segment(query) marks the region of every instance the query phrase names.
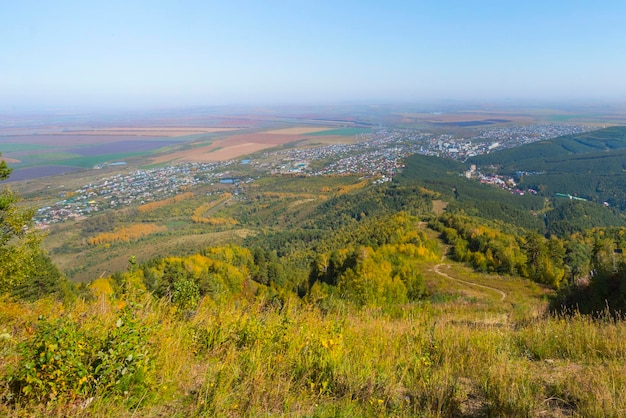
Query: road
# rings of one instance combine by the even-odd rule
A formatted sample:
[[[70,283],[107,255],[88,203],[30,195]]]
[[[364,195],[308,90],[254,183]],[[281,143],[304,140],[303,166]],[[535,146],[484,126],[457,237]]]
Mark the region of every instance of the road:
[[[433,266],[433,271],[439,275],[444,277],[450,280],[476,287],[487,289],[496,292],[501,295],[500,301],[504,301],[507,295],[505,292],[499,289],[492,287],[471,282],[455,278],[440,270],[443,266],[450,267],[450,265],[441,263]]]

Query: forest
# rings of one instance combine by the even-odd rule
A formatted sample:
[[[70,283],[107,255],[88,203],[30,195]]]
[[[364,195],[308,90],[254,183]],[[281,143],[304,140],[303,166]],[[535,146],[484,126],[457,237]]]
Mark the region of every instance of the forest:
[[[626,407],[626,338],[622,313],[626,307],[626,226],[621,213],[589,201],[546,202],[544,196],[519,196],[461,177],[462,163],[415,155],[406,159],[404,171],[391,183],[377,184],[356,178],[310,180],[296,177],[256,184],[238,201],[230,191],[200,198],[190,194],[164,202],[154,202],[124,212],[100,215],[102,223],[86,223],[77,234],[99,255],[118,249],[127,253],[125,269],[78,284],[68,280],[41,247],[42,233],[32,227],[32,211],[19,204],[19,196],[6,187],[0,197],[2,229],[0,248],[0,413],[9,416],[256,416],[260,415],[315,416],[565,416],[618,416]],[[139,263],[133,252],[152,236],[169,236],[161,217],[210,233],[246,232],[226,236],[222,243],[194,248],[186,254],[164,254]],[[10,169],[0,165],[0,177],[9,177]]]
[[[626,167],[626,127],[611,127],[586,133],[561,137],[546,141],[537,142],[514,148],[475,157],[468,161],[483,167],[493,167],[497,173],[506,174],[516,177],[520,186],[525,189],[533,189],[539,191],[539,196],[552,197],[557,193],[569,194],[602,204],[606,202],[609,206],[621,211],[626,210],[626,196],[623,186],[626,180],[624,171]]]

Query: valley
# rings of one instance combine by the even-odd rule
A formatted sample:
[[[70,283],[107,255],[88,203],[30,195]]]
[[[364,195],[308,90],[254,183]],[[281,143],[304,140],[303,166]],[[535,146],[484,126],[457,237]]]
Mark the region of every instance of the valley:
[[[198,128],[110,127],[108,136],[168,133],[178,142],[120,160],[109,152],[122,142],[90,144],[100,163],[76,173],[3,183],[25,196],[20,208],[32,207],[33,227],[23,231],[38,242],[26,280],[6,288],[1,309],[0,372],[9,383],[2,386],[0,412],[14,414],[120,415],[162,416],[174,411],[184,415],[411,416],[568,415],[599,416],[623,410],[624,365],[623,276],[626,219],[620,208],[619,170],[600,171],[611,206],[602,204],[603,194],[584,200],[558,198],[533,159],[527,168],[518,155],[535,155],[536,146],[568,150],[578,143],[577,153],[549,155],[560,160],[560,171],[584,162],[619,160],[623,138],[621,127],[590,131],[575,124],[565,137],[524,139],[520,136],[550,126],[561,133],[562,125],[517,126],[509,119],[488,118],[488,130],[462,118],[459,132],[405,127],[384,128],[353,121],[348,124],[260,121],[208,131],[205,121]],[[477,174],[491,169],[493,178],[513,177],[517,188],[496,188],[467,173],[473,163]],[[458,143],[482,154],[466,161],[451,151]],[[479,138],[486,145],[469,148],[468,138]],[[494,136],[494,129],[511,135],[508,142]],[[559,185],[559,190],[580,194],[581,182],[576,190]]]

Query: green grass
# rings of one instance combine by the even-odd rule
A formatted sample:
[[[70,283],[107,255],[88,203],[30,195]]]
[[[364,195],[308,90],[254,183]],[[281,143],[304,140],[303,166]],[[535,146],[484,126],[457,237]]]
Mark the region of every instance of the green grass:
[[[19,143],[0,143],[0,152],[5,153],[25,151],[31,151],[43,149],[50,149],[56,147],[38,144]]]
[[[37,162],[42,161],[46,163],[59,161],[72,160],[70,159],[84,158],[80,155],[75,153],[61,152],[52,152],[48,153],[31,154],[24,159],[33,162]]]
[[[52,153],[32,154],[27,157],[21,158],[22,163],[19,164],[20,167],[26,167],[50,165],[58,165],[85,168],[90,169],[99,164],[110,162],[124,161],[128,159],[145,156],[146,152],[136,152],[108,154],[93,156],[82,156],[73,153],[59,152],[50,152]]]
[[[4,299],[0,305],[0,325],[10,336],[1,342],[0,375],[6,380],[20,365],[21,344],[30,344],[39,317],[53,323],[60,317],[69,318],[79,336],[88,335],[100,342],[123,314],[133,318],[145,341],[124,333],[115,338],[128,338],[125,350],[142,347],[152,367],[134,381],[122,397],[115,390],[101,391],[87,407],[79,406],[81,415],[103,416],[113,412],[119,416],[264,416],[511,416],[619,416],[626,406],[622,393],[626,388],[626,323],[607,320],[596,321],[582,316],[560,317],[536,315],[544,305],[533,290],[516,283],[507,287],[514,303],[526,303],[532,308],[513,320],[511,301],[500,302],[488,292],[479,291],[475,298],[464,297],[382,309],[357,309],[341,302],[324,312],[285,293],[277,296],[261,288],[257,296],[234,295],[217,299],[205,298],[189,319],[176,315],[170,303],[157,301],[147,294],[102,298],[63,306],[49,299],[27,304]],[[30,415],[44,415],[86,404],[86,397],[61,391],[56,402],[45,403],[19,396],[17,405],[0,402],[0,413]],[[484,283],[493,279],[475,276]],[[68,374],[58,375],[70,383]]]
[[[572,120],[582,120],[595,119],[594,117],[590,115],[580,114],[569,114],[565,115],[554,115],[548,116],[548,120],[555,122],[568,122]]]
[[[144,156],[145,152],[131,152],[129,153],[124,153],[108,154],[93,156],[87,156],[76,158],[63,159],[55,161],[56,164],[84,168],[91,168],[96,165],[107,162],[123,161],[129,158]]]

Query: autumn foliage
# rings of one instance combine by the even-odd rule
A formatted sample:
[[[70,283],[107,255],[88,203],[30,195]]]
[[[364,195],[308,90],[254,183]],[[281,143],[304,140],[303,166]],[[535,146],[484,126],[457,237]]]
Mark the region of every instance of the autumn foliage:
[[[215,201],[205,203],[200,206],[194,210],[192,217],[192,221],[195,223],[200,223],[214,225],[234,225],[238,223],[235,219],[228,217],[223,217],[219,218],[215,217],[205,217],[204,215],[210,210],[225,202],[233,196],[229,193],[224,193],[222,197]]]
[[[128,242],[133,241],[145,236],[158,232],[165,231],[167,227],[153,224],[148,224],[143,223],[131,225],[126,227],[118,228],[113,232],[101,233],[88,240],[89,244],[94,245],[105,244],[119,241],[124,242]]]
[[[354,184],[337,187],[338,188],[323,187],[321,191],[325,193],[330,193],[334,192],[338,195],[343,195],[363,188],[371,184],[371,180],[368,179]]]
[[[157,201],[144,204],[138,207],[139,212],[146,213],[169,205],[174,204],[183,200],[188,199],[195,195],[191,192],[186,192],[167,199]]]

